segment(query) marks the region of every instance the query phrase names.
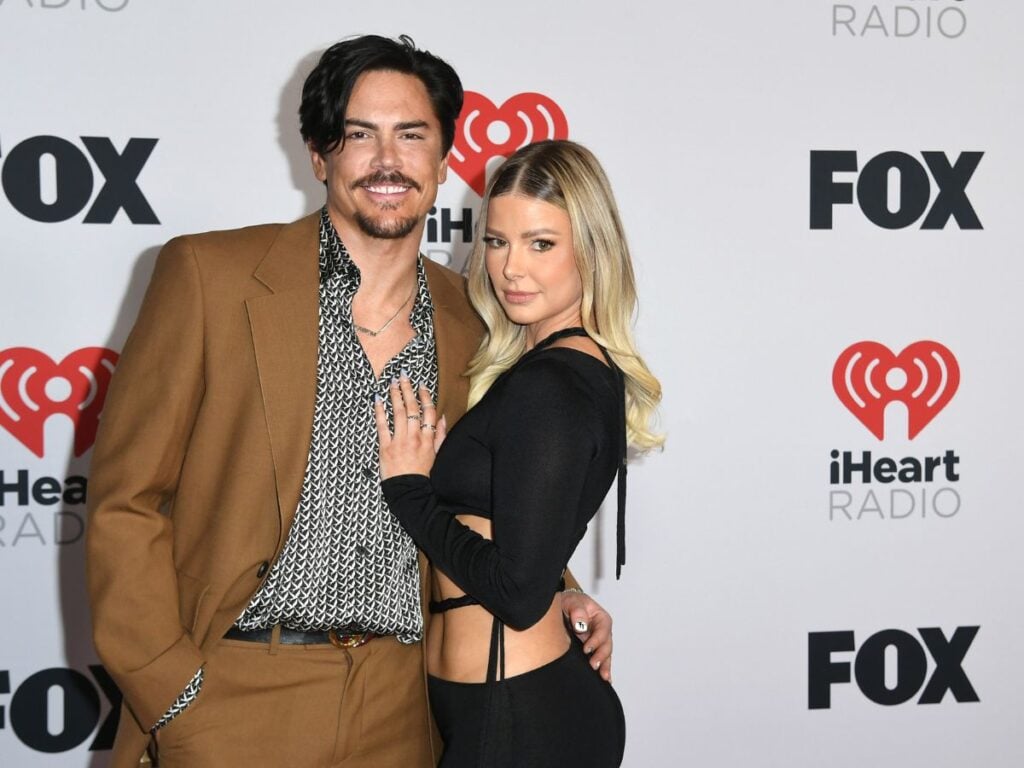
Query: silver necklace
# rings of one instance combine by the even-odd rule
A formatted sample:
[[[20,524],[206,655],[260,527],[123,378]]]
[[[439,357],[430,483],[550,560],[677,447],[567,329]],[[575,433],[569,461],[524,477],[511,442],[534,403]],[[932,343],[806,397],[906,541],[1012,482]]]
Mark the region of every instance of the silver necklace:
[[[353,315],[352,324],[353,328],[357,331],[375,337],[383,333],[392,323],[398,316],[408,303],[415,293],[416,287],[415,284],[405,300],[396,311],[380,328],[375,331],[371,329],[356,323]]]

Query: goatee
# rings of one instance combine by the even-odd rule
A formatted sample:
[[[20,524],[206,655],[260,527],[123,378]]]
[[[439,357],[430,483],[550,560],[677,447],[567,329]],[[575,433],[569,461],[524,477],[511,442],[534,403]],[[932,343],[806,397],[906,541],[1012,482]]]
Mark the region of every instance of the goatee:
[[[355,221],[363,233],[371,237],[381,239],[402,239],[414,231],[420,221],[419,217],[392,218],[371,216],[361,212],[356,212]]]

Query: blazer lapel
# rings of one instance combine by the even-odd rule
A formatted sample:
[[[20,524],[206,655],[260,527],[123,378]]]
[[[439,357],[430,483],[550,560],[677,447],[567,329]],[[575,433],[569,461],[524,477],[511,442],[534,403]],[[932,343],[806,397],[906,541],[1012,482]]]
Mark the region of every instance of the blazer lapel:
[[[253,275],[273,293],[246,300],[262,396],[270,439],[281,522],[280,549],[284,533],[289,529],[297,506],[311,442],[318,356],[319,212],[283,227]]]
[[[465,279],[425,258],[427,279],[435,312],[434,326],[439,368],[439,382],[438,405],[439,412],[447,417],[448,427],[452,426],[466,411],[469,386],[469,380],[464,375],[470,359],[476,351],[483,333],[483,324],[470,305],[465,290]]]
[[[478,347],[483,331],[483,324],[470,306],[465,290],[465,279],[453,272],[439,266],[429,259],[423,259],[434,312],[434,328],[439,370],[438,412],[446,416],[450,427],[467,411],[469,380],[463,375],[470,359]],[[420,551],[421,598],[425,624],[428,619],[427,607],[430,597],[429,565],[426,556]]]

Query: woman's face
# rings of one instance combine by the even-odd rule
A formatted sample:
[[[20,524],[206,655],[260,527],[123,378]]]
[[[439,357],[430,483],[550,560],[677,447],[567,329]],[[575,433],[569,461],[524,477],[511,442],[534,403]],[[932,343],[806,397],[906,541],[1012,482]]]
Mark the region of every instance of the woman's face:
[[[533,343],[558,329],[579,325],[582,294],[582,283],[575,261],[570,219],[567,212],[550,203],[513,193],[491,199],[487,211],[487,227],[484,235],[486,267],[497,298],[511,321],[530,328]]]

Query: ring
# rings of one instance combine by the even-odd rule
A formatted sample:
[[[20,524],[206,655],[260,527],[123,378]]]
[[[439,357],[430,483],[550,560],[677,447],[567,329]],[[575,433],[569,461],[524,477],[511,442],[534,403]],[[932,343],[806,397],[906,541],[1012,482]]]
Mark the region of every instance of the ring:
[[[435,425],[430,424],[426,423],[422,423],[420,427],[422,429],[428,429],[432,431],[432,432],[436,432],[436,428]]]
[[[405,417],[409,420],[420,420],[421,418],[422,417],[418,414],[414,414],[416,415],[408,415]]]

